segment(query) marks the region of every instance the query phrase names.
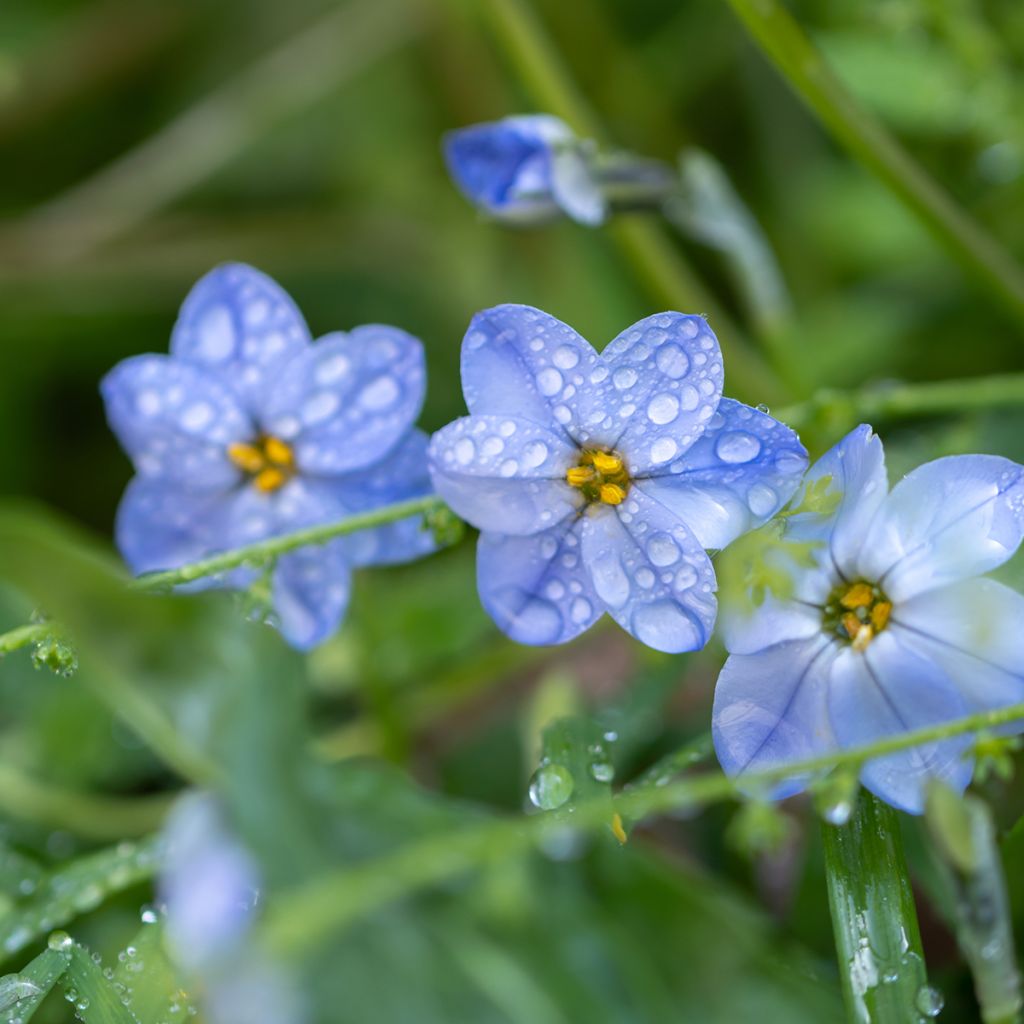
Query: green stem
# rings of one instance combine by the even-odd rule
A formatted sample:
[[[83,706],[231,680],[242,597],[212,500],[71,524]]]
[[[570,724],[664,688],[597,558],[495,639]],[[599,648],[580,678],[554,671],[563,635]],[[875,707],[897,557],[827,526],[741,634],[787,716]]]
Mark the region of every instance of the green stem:
[[[919,1019],[918,1001],[927,981],[915,906],[902,846],[898,813],[867,792],[863,792],[853,817],[844,826],[822,825],[830,909],[848,1020],[853,1024],[898,1024]]]
[[[914,212],[964,267],[975,274],[1018,320],[1024,320],[1024,274],[1004,248],[981,228],[914,160],[889,132],[856,102],[779,0],[728,0],[756,43],[832,135]]]
[[[347,865],[288,893],[288,898],[270,909],[264,938],[274,953],[294,955],[314,946],[328,935],[386,903],[431,884],[450,879],[484,862],[521,854],[566,828],[566,820],[561,814],[539,814],[526,818],[518,817],[493,820],[452,833],[429,836],[374,861],[357,866]],[[873,757],[1024,719],[1024,702],[883,739],[866,746],[832,753],[742,776],[744,791],[763,783],[766,787],[787,777],[816,773],[841,765],[856,767]],[[624,820],[637,821],[657,813],[692,808],[737,797],[737,782],[723,775],[707,775],[618,794],[613,805]],[[609,824],[606,798],[579,803],[573,808],[572,827],[603,829]]]
[[[923,416],[1024,405],[1024,374],[1002,375],[941,382],[890,385],[850,392],[825,389],[818,392],[809,400],[774,410],[774,414],[783,421],[798,428],[817,424],[841,434],[858,422],[886,418]]]
[[[361,530],[391,523],[413,516],[441,510],[446,506],[439,497],[427,496],[389,505],[331,522],[316,525],[237,548],[170,570],[152,573],[141,577],[132,584],[135,588],[146,590],[165,589],[247,565],[259,565],[304,546],[323,544],[332,539]]]
[[[51,623],[41,623],[24,625],[11,630],[0,635],[0,656],[10,653],[37,642],[43,640],[53,632],[54,628]]]

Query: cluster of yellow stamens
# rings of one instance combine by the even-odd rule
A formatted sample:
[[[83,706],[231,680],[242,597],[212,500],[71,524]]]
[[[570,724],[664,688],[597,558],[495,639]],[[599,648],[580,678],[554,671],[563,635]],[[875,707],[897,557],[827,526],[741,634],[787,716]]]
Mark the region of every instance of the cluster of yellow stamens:
[[[273,436],[262,436],[253,443],[233,443],[227,449],[228,456],[233,463],[252,477],[253,485],[262,492],[269,493],[283,486],[294,473],[295,467],[293,450],[287,443]]]
[[[580,455],[578,464],[567,471],[566,480],[572,486],[580,490],[588,502],[601,502],[611,505],[620,505],[628,493],[630,480],[624,461],[617,453],[598,450],[582,450]]]
[[[834,591],[825,607],[825,629],[836,633],[851,644],[855,650],[864,651],[878,633],[885,629],[890,619],[892,604],[879,587],[864,581],[859,581],[851,584],[845,584]]]

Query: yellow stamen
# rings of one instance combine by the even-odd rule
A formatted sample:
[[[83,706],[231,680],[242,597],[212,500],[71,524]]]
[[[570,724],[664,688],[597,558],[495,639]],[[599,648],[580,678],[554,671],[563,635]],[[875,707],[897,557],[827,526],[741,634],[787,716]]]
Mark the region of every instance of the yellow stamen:
[[[566,475],[566,479],[571,486],[578,487],[584,486],[592,481],[596,475],[594,469],[589,466],[578,466],[568,469]]]
[[[840,622],[851,640],[855,638],[859,632],[863,624],[857,616],[851,612],[842,615]]]
[[[859,652],[864,652],[874,637],[875,633],[870,625],[862,624],[852,640],[852,647]]]
[[[852,609],[870,606],[874,598],[873,588],[867,583],[861,582],[853,585],[844,593],[840,599],[842,606],[848,609]]]
[[[600,486],[599,492],[600,500],[605,503],[611,505],[617,505],[621,504],[627,494],[621,486],[611,483],[605,483]]]
[[[227,453],[229,458],[234,464],[247,473],[258,473],[264,466],[264,455],[260,448],[252,444],[240,443],[234,443],[228,446]]]
[[[623,461],[619,456],[603,452],[594,452],[592,455],[592,461],[594,466],[598,472],[605,476],[612,476],[622,472],[624,467]]]
[[[290,445],[273,436],[267,436],[263,442],[263,448],[267,460],[276,466],[291,467],[294,462],[293,452]]]
[[[619,813],[617,812],[612,815],[611,828],[613,834],[620,844],[624,845],[628,840],[628,836],[624,829],[622,819]]]
[[[263,492],[268,493],[278,489],[284,484],[287,478],[285,474],[281,469],[273,467],[266,467],[256,474],[253,482],[257,489]]]
[[[871,609],[870,614],[870,622],[876,633],[884,629],[889,620],[892,608],[891,602],[877,602]]]

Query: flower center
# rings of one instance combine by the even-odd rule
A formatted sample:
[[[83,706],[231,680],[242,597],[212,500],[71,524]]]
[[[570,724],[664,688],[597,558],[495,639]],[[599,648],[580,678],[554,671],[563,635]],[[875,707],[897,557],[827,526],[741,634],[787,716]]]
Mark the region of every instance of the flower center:
[[[275,436],[260,436],[254,443],[235,443],[228,446],[227,453],[230,460],[252,478],[253,485],[261,492],[268,493],[275,491],[284,485],[294,474],[295,468],[293,451],[290,445]]]
[[[826,632],[837,635],[856,650],[864,651],[878,633],[885,629],[889,621],[893,604],[878,586],[865,581],[858,581],[837,587],[830,596],[824,608],[823,627]]]
[[[629,491],[630,479],[623,458],[616,452],[584,449],[580,453],[577,465],[567,470],[566,479],[569,484],[581,491],[588,502],[600,502],[611,505],[620,505]]]

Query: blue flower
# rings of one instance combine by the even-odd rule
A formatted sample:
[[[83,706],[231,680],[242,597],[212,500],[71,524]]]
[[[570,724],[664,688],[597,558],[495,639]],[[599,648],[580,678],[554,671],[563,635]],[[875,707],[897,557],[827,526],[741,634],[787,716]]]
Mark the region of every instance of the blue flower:
[[[723,626],[729,657],[717,682],[712,729],[719,760],[730,775],[762,770],[1024,700],[1024,597],[993,580],[979,577],[1009,559],[1024,536],[1024,467],[1002,458],[978,455],[943,458],[918,467],[889,492],[882,445],[867,426],[858,427],[814,465],[787,521],[777,555],[783,565],[788,547],[804,555],[786,566],[791,585],[742,610],[723,609]],[[928,779],[940,779],[962,792],[971,778],[970,737],[958,737],[873,759],[861,770],[862,783],[892,806],[920,814]],[[779,798],[801,790],[809,779],[794,778],[776,790]]]
[[[535,222],[549,219],[560,211],[588,226],[601,223],[606,213],[604,197],[592,171],[593,148],[578,140],[562,121],[550,115],[522,115],[456,130],[445,136],[444,150],[449,170],[457,185],[469,200],[493,217],[510,221]]]
[[[427,436],[412,427],[423,401],[425,378],[423,350],[419,340],[393,326],[369,325],[324,336],[314,344],[300,312],[276,283],[251,267],[228,263],[203,276],[187,297],[172,334],[170,355],[143,355],[122,361],[101,382],[109,423],[138,470],[122,500],[116,523],[117,543],[134,573],[173,568],[219,551],[431,492],[426,466]],[[433,550],[433,540],[414,518],[281,556],[271,576],[272,600],[282,632],[291,644],[305,650],[325,640],[338,627],[348,603],[351,567],[406,561]],[[242,587],[252,584],[258,571],[240,568],[219,583]]]
[[[484,607],[504,632],[527,645],[561,643],[581,634],[606,611],[639,640],[660,650],[680,653],[705,645],[716,617],[715,576],[705,549],[723,547],[744,531],[767,520],[793,493],[806,467],[806,453],[791,430],[760,411],[721,397],[724,370],[717,340],[703,318],[671,312],[651,316],[622,332],[601,355],[566,324],[528,306],[504,305],[478,314],[469,327],[462,348],[462,384],[470,415],[445,427],[430,440],[430,469],[436,489],[458,514],[482,531],[478,551],[478,586]]]

